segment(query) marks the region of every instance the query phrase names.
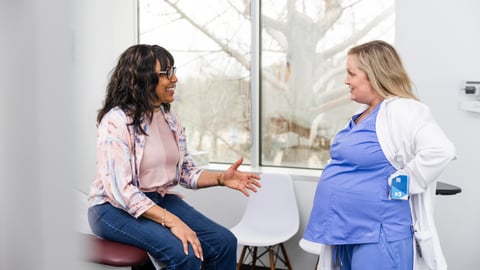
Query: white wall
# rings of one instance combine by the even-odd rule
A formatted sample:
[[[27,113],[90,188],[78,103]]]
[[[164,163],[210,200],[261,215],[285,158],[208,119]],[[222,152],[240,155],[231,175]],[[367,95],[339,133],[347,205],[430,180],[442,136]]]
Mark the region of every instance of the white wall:
[[[461,80],[480,80],[480,54],[477,48],[480,41],[478,33],[480,4],[477,0],[433,1],[397,0],[397,30],[396,45],[417,88],[421,99],[430,106],[439,123],[457,146],[459,159],[453,163],[442,176],[442,180],[462,187],[463,192],[455,196],[437,197],[436,219],[444,250],[451,269],[476,269],[480,263],[476,244],[480,239],[476,229],[480,227],[480,199],[474,192],[475,188],[480,188],[480,170],[476,169],[479,162],[476,152],[480,150],[479,143],[480,133],[479,114],[471,113],[460,110],[457,105]],[[95,115],[103,96],[108,71],[112,68],[120,52],[135,42],[135,38],[133,0],[90,0],[78,2],[75,42],[75,57],[78,67],[74,88],[78,96],[77,121],[81,125],[82,139],[79,143],[83,150],[81,163],[77,165],[83,168],[75,178],[78,187],[86,191],[94,171]],[[227,227],[233,226],[239,219],[246,200],[240,193],[229,190],[216,188],[198,191],[184,191],[187,200],[203,212]],[[297,246],[308,217],[318,176],[308,176],[294,174],[296,194],[301,212],[301,229],[295,237],[286,244],[294,269],[313,269],[315,257],[306,253]]]
[[[75,177],[75,187],[87,191],[86,182],[90,182],[94,175],[95,165],[96,113],[102,104],[109,75],[120,55],[126,48],[136,43],[137,38],[136,24],[137,16],[135,0],[75,0],[73,24],[74,44],[74,62],[75,62],[73,90],[75,98],[74,121],[83,128],[78,129],[78,136],[82,139],[78,142],[78,148],[84,150],[77,153],[81,156],[78,167],[83,169],[78,171]]]
[[[25,0],[21,1],[0,1],[0,83],[0,121],[1,125],[0,140],[0,170],[2,175],[0,189],[0,269],[71,269],[73,258],[71,235],[70,204],[68,191],[71,187],[71,180],[76,171],[75,164],[76,143],[78,139],[74,131],[77,126],[72,120],[73,94],[72,72],[73,67],[72,54],[71,12],[69,1],[59,0],[38,1]]]

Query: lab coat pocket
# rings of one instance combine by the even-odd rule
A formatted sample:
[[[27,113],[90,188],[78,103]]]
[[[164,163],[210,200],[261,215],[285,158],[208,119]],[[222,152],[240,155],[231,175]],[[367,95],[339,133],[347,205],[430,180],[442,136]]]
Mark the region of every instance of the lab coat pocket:
[[[320,248],[320,254],[316,270],[333,270],[338,269],[335,265],[334,261],[333,260],[333,246],[331,245],[324,245],[322,244]]]
[[[421,232],[419,231],[415,231],[414,235],[415,235],[416,246],[417,258],[420,257],[419,259],[429,268],[427,269],[436,269],[435,255],[433,239],[433,234],[429,231],[425,231]]]

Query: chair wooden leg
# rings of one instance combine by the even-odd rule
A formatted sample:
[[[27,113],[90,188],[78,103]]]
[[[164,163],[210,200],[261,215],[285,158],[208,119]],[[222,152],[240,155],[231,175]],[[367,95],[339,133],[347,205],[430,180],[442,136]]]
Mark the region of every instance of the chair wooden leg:
[[[288,268],[288,270],[292,270],[291,264],[287,255],[286,249],[285,248],[283,244],[284,243],[280,243],[280,247],[282,251],[284,258]]]
[[[244,261],[247,249],[251,250],[250,251],[251,261],[250,268],[251,270],[255,270],[256,266],[258,247],[254,247],[244,246],[242,249],[241,254],[239,260],[237,264],[237,270],[241,270],[243,265],[243,261]],[[274,249],[270,246],[268,249],[270,264],[270,268],[271,270],[275,270],[275,256],[279,256],[277,255],[279,254],[276,255]],[[288,270],[292,270],[292,267],[285,248],[283,243],[280,244],[280,246],[284,261],[288,269]],[[318,258],[317,261],[316,265],[318,265]],[[252,250],[253,247],[253,252]]]
[[[243,246],[241,254],[239,260],[237,264],[237,270],[241,270],[242,264],[243,266],[243,262],[245,255],[245,254],[247,247],[245,246]]]
[[[268,247],[269,251],[270,263],[270,268],[271,270],[275,270],[275,265],[274,254],[273,247],[269,246],[271,247]]]

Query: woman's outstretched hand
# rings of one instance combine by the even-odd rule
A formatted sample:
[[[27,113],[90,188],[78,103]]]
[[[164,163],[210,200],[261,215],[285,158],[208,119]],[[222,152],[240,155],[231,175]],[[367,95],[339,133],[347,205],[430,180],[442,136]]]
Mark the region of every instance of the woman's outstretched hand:
[[[230,188],[235,189],[241,192],[246,196],[250,196],[250,192],[255,192],[262,186],[259,182],[261,176],[251,173],[247,173],[238,171],[238,167],[243,163],[243,157],[242,157],[234,163],[223,173],[222,177],[222,181],[224,185]]]

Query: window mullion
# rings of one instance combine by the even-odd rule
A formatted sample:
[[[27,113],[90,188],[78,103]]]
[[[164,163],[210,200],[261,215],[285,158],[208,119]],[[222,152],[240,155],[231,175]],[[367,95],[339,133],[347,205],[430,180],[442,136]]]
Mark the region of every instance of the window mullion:
[[[259,168],[260,164],[260,91],[260,44],[261,40],[260,33],[261,33],[260,12],[261,1],[252,0],[250,3],[251,13],[251,56],[252,56],[250,68],[251,76],[250,86],[251,106],[251,155],[250,159],[252,168]]]

